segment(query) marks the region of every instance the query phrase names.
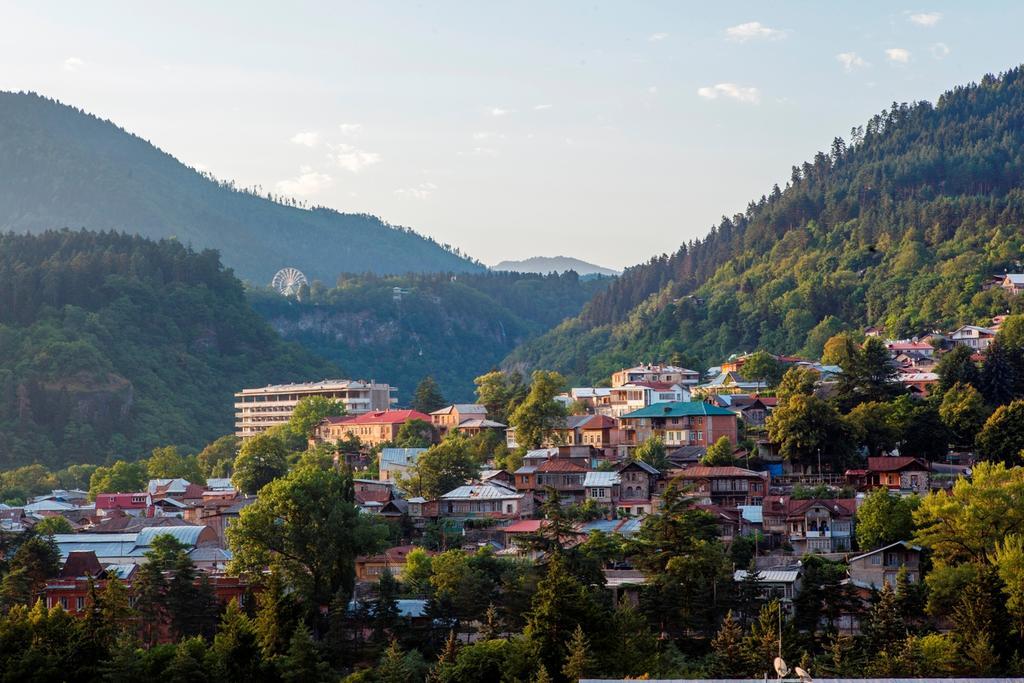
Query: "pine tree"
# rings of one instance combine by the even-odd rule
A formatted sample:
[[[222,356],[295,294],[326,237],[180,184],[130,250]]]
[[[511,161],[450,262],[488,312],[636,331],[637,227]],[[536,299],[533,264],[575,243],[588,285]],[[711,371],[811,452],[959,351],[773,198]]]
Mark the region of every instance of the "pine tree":
[[[581,626],[578,625],[575,630],[567,646],[568,653],[564,664],[561,670],[563,675],[570,681],[577,681],[585,677],[591,666],[591,658],[589,650],[589,643]]]
[[[326,679],[329,673],[329,668],[321,659],[311,633],[304,623],[300,622],[296,627],[289,643],[287,654],[282,658],[280,670],[282,680],[286,683],[317,683]]]
[[[827,648],[828,660],[828,673],[832,676],[838,678],[852,676],[858,669],[858,663],[855,658],[855,642],[853,636],[845,633],[836,632]]]
[[[500,628],[498,610],[492,602],[487,609],[480,633],[481,640],[492,640],[500,637]]]
[[[255,680],[261,675],[263,668],[263,661],[256,632],[252,622],[243,612],[237,600],[231,600],[224,613],[212,647],[212,654],[226,680]]]
[[[207,649],[205,642],[200,636],[183,640],[176,646],[174,656],[162,675],[162,679],[169,683],[204,683],[209,680],[208,671],[204,664],[204,659]]]
[[[407,683],[411,676],[411,671],[405,656],[397,641],[392,639],[377,668],[377,680],[381,683]]]
[[[778,654],[779,642],[780,607],[779,600],[773,600],[762,606],[758,618],[751,626],[749,632],[743,641],[743,650],[747,671],[755,677],[765,672],[771,672],[774,659]]]
[[[742,581],[736,586],[736,604],[739,611],[742,625],[748,624],[755,619],[765,601],[764,579],[756,564],[756,558],[752,557],[749,563]]]
[[[735,620],[731,610],[726,615],[718,632],[711,643],[714,655],[711,670],[714,676],[722,678],[739,678],[745,676],[747,671],[743,650],[743,631],[739,623]]]
[[[264,589],[256,594],[257,609],[254,624],[263,655],[268,659],[285,652],[290,643],[289,634],[292,629],[291,601],[286,597],[282,580],[278,572],[272,571],[267,579]]]
[[[399,590],[398,583],[389,570],[385,570],[381,575],[376,587],[377,596],[373,605],[373,625],[375,638],[382,641],[393,631],[398,622],[399,616],[397,601]]]
[[[533,683],[552,683],[552,679],[548,672],[546,667],[542,664],[538,668],[536,675],[533,680]]]
[[[864,632],[869,646],[873,651],[880,652],[897,646],[904,641],[908,634],[906,625],[901,613],[895,591],[886,583],[879,594],[878,600],[871,608],[867,621],[864,626]]]
[[[1020,378],[1016,377],[1016,369],[1012,359],[1002,343],[997,337],[987,349],[979,381],[981,391],[988,403],[994,406],[1004,405],[1012,401],[1016,396],[1016,387]]]
[[[140,636],[144,644],[152,646],[156,643],[160,635],[160,629],[166,618],[165,599],[167,584],[159,562],[151,561],[142,565],[137,571],[138,575],[134,582],[135,604],[139,616],[140,628]]]
[[[426,376],[421,380],[416,389],[411,405],[413,409],[424,414],[428,414],[446,406],[446,401],[440,390],[439,386],[432,376]]]

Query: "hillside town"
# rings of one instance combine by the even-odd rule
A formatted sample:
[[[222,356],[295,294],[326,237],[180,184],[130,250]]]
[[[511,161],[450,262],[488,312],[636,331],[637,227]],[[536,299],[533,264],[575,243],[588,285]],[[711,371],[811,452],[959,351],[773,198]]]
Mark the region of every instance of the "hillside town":
[[[381,581],[402,586],[393,619],[455,634],[466,644],[485,638],[496,617],[489,611],[440,611],[423,566],[453,552],[543,567],[566,551],[596,558],[595,578],[611,601],[643,609],[645,587],[662,578],[633,550],[653,528],[648,522],[686,509],[700,514],[724,550],[734,591],[750,603],[735,608],[749,620],[770,600],[784,618],[797,618],[805,590],[822,591],[822,561],[834,572],[828,584],[845,597],[828,616],[829,627],[849,636],[868,635],[879,596],[899,594],[923,584],[934,553],[897,516],[930,495],[952,496],[971,481],[978,461],[994,459],[951,430],[939,450],[919,447],[916,436],[867,438],[839,430],[792,444],[779,419],[797,392],[842,403],[846,392],[884,391],[895,400],[924,406],[932,395],[974,391],[965,380],[991,371],[993,351],[1020,336],[1021,318],[996,317],[988,328],[970,325],[913,339],[887,339],[877,327],[831,339],[821,360],[758,353],[734,355],[703,371],[655,362],[619,369],[602,386],[562,387],[540,372],[528,387],[512,373],[496,372],[478,379],[478,402],[441,405],[437,387],[425,379],[409,408],[399,408],[395,388],[376,382],[342,379],[244,389],[235,394],[236,434],[220,467],[227,476],[149,478],[138,490],[121,490],[116,476],[105,482],[94,474],[89,489],[56,489],[0,508],[1,530],[12,535],[45,529],[60,558],[53,571],[25,587],[45,604],[84,618],[113,582],[138,598],[161,571],[172,585],[181,565],[214,604],[251,605],[268,586],[237,561],[233,531],[289,468],[282,460],[277,470],[267,462],[289,450],[326,468],[350,473],[352,502],[361,517],[386,524],[388,540],[353,558],[354,579],[348,599],[350,638],[369,637],[382,595]],[[183,632],[170,608],[157,611],[151,642],[171,642]],[[519,392],[515,409],[495,401],[494,388]],[[182,464],[183,455],[155,452],[152,459]],[[158,559],[172,552],[177,566]],[[852,387],[849,375],[867,373]]]

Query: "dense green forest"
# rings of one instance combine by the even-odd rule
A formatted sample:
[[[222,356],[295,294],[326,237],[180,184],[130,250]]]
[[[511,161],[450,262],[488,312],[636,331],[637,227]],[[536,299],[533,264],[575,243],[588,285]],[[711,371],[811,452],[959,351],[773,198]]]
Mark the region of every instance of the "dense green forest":
[[[308,209],[284,198],[272,197],[258,188],[241,189],[190,168],[146,141],[83,111],[31,93],[0,92],[0,221],[0,230],[36,232],[63,227],[126,231],[156,239],[173,237],[198,249],[214,248],[242,278],[267,284],[278,269],[293,265],[312,277],[333,278],[343,271],[390,273],[483,270],[483,266],[460,255],[456,250],[406,229],[389,225],[374,216],[341,213],[321,207]]]
[[[135,459],[159,445],[178,444],[196,449],[233,428],[232,392],[244,386],[336,375],[337,369],[295,345],[285,342],[248,306],[242,284],[221,264],[215,251],[194,252],[172,239],[158,242],[119,233],[52,231],[35,236],[0,234],[0,470],[31,461],[52,465],[98,461],[117,455]]]
[[[609,285],[610,278],[580,277],[574,272],[544,275],[503,272],[472,274],[430,274],[398,276],[343,275],[332,290],[315,281],[299,300],[286,299],[267,289],[250,289],[251,303],[287,339],[296,341],[320,356],[338,364],[347,376],[384,381],[399,387],[399,400],[406,405],[419,381],[429,375],[437,379],[447,400],[469,401],[474,395],[473,379],[498,365],[516,346],[578,313],[586,302]]]
[[[505,364],[559,369],[579,381],[605,378],[612,369],[641,360],[671,357],[700,368],[716,363],[729,353],[760,348],[817,357],[825,341],[838,331],[871,324],[884,326],[889,334],[900,337],[964,323],[987,323],[994,314],[1024,311],[1024,296],[1014,299],[998,290],[982,292],[982,282],[990,275],[1024,270],[1024,188],[1024,72],[1019,68],[944,93],[936,103],[895,104],[852,130],[849,141],[836,137],[829,150],[792,169],[790,182],[749,203],[746,212],[722,219],[705,238],[682,245],[679,250],[630,269],[586,306],[580,315],[512,353]]]

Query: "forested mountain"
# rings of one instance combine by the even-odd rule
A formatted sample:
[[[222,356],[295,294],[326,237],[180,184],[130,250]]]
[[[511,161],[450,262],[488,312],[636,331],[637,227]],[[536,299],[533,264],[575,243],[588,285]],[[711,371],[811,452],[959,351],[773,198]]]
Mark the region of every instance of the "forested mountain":
[[[282,342],[268,325],[248,306],[242,284],[221,264],[215,251],[193,252],[174,240],[157,242],[128,234],[60,231],[35,236],[0,234],[0,470],[35,460],[53,466],[101,460],[114,455],[135,459],[157,446],[176,444],[197,448],[233,429],[232,393],[244,386],[331,376],[337,369],[293,344]]]
[[[592,275],[614,276],[618,275],[618,271],[581,260],[573,257],[559,256],[552,257],[536,256],[521,260],[505,260],[491,267],[493,271],[509,271],[523,273],[563,273],[571,270],[583,276]]]
[[[895,104],[852,131],[848,142],[836,137],[830,149],[793,168],[790,182],[749,203],[744,213],[725,218],[703,239],[689,242],[673,253],[629,269],[588,304],[580,315],[509,355],[506,364],[561,369],[579,380],[604,378],[611,369],[641,360],[675,357],[684,363],[706,367],[732,352],[758,349],[818,356],[825,340],[839,330],[881,324],[892,336],[905,336],[939,327],[988,322],[993,314],[1024,311],[1024,297],[1012,298],[997,289],[982,292],[982,283],[989,275],[1022,270],[1024,229],[1024,71],[1017,69],[945,92],[936,103]]]
[[[610,278],[581,278],[574,272],[547,275],[496,272],[477,274],[443,274],[398,276],[348,275],[340,277],[335,288],[329,290],[316,281],[301,302],[264,289],[250,290],[250,301],[281,335],[342,366],[346,376],[385,381],[399,387],[399,401],[408,403],[418,382],[428,374],[438,381],[447,400],[472,401],[474,394],[473,378],[494,368],[513,348],[579,312],[585,302],[608,285]]]
[[[219,249],[225,263],[244,279],[267,284],[278,269],[293,265],[312,277],[333,279],[345,271],[389,273],[483,270],[483,266],[408,229],[391,226],[373,216],[341,213],[324,208],[307,209],[276,202],[187,168],[170,155],[113,124],[66,105],[31,93],[0,92],[0,231],[34,232],[65,227],[125,231],[153,238],[173,237],[198,249]]]

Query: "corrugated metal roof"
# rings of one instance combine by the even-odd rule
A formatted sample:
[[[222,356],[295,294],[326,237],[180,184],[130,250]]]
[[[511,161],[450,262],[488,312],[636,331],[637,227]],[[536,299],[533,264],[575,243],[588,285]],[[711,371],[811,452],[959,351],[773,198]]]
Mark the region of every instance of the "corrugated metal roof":
[[[745,505],[737,507],[741,512],[743,519],[749,522],[757,524],[763,523],[763,508],[759,505]]]
[[[391,466],[408,466],[415,462],[416,458],[428,449],[424,448],[385,448],[381,450],[380,461],[380,467]]]
[[[169,527],[166,526],[162,527],[147,527],[143,529],[138,534],[135,541],[138,546],[150,546],[155,537],[161,535],[170,535],[178,541],[187,545],[196,545],[203,530],[208,527],[202,526],[175,526]]]
[[[497,499],[518,498],[523,496],[514,490],[500,485],[492,481],[481,484],[470,484],[458,487],[442,495],[441,498],[446,500],[461,499]]]
[[[799,577],[800,573],[800,569],[765,569],[759,571],[760,576],[763,581],[769,583],[790,583],[796,581]],[[738,582],[742,581],[747,577],[747,570],[734,570],[734,581]]]
[[[586,473],[583,483],[584,487],[609,487],[619,483],[620,480],[618,472],[610,472],[592,471]]]

